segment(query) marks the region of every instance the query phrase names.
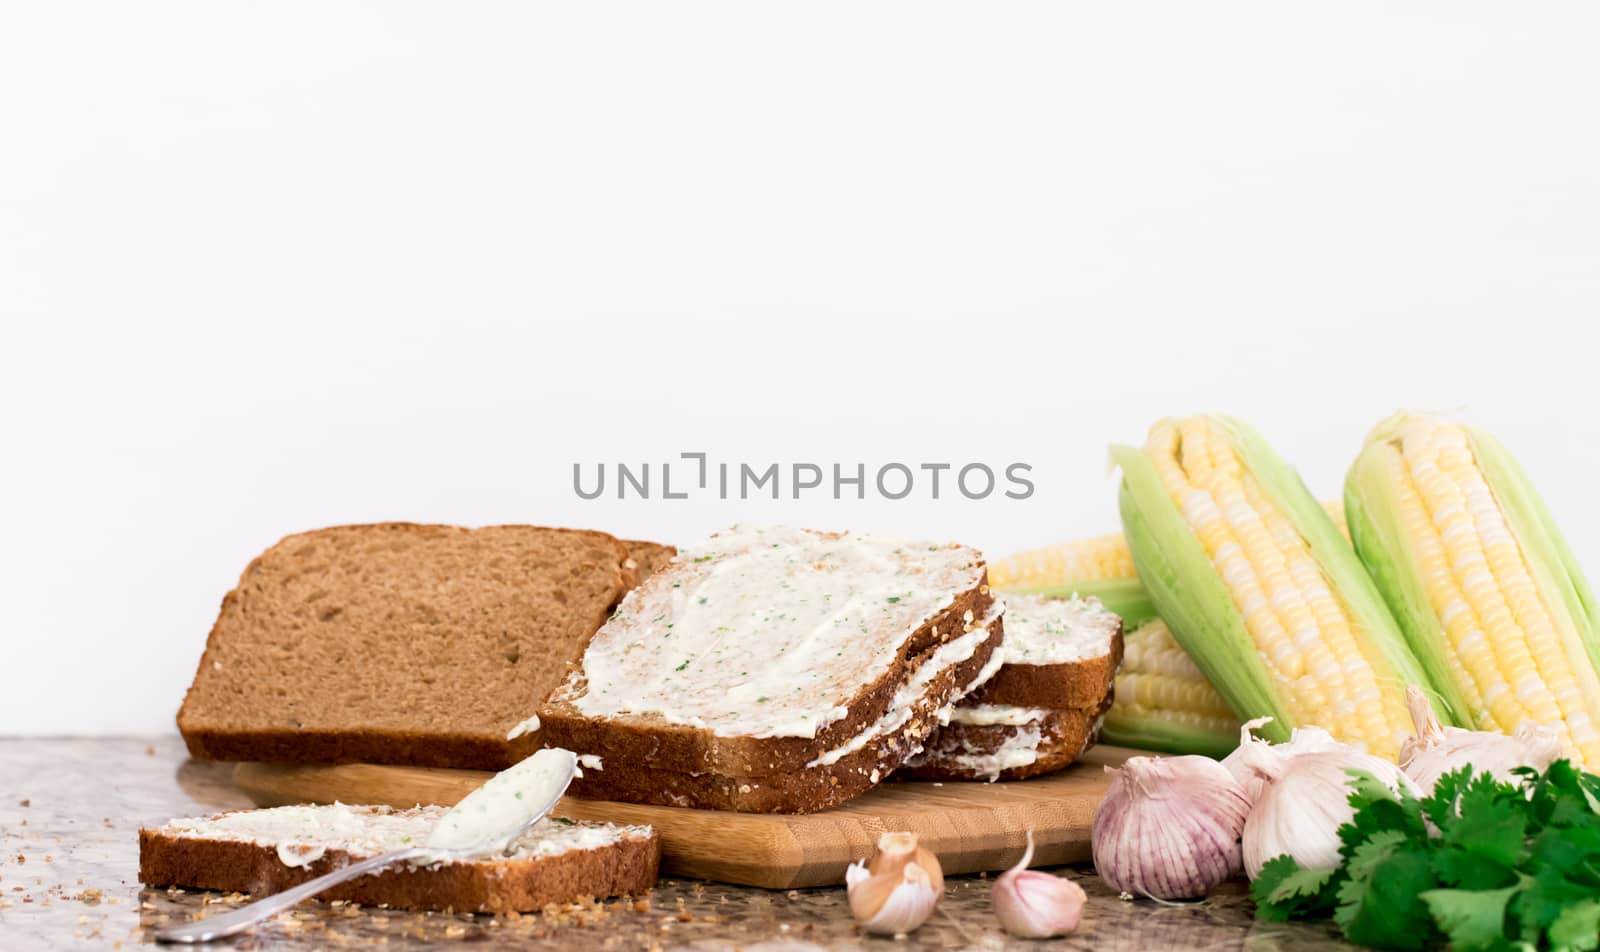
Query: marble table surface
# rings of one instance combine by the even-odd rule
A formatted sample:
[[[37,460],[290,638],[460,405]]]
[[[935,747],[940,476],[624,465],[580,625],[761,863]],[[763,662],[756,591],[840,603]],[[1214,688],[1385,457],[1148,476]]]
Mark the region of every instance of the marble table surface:
[[[1319,925],[1281,925],[1256,922],[1241,882],[1200,903],[1170,906],[1120,900],[1085,867],[1058,870],[1081,883],[1091,897],[1083,924],[1073,936],[1049,942],[1013,941],[998,928],[990,909],[990,878],[951,877],[940,909],[922,929],[900,940],[863,936],[852,922],[842,888],[774,891],[664,878],[645,903],[615,901],[575,905],[556,916],[496,917],[376,910],[311,902],[217,948],[319,949],[376,946],[398,949],[464,943],[475,949],[537,947],[560,949],[920,949],[1269,950],[1293,948],[1301,952],[1345,947],[1331,930]],[[244,902],[243,897],[142,887],[137,880],[137,829],[176,817],[251,806],[230,783],[231,765],[192,763],[176,736],[124,738],[0,738],[0,949],[119,948],[150,942],[152,930]]]

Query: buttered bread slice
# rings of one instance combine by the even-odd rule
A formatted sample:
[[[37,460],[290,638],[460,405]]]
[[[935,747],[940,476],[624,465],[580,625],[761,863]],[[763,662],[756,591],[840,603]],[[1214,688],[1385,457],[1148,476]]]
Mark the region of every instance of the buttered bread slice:
[[[448,809],[432,805],[399,811],[388,807],[335,805],[289,806],[180,819],[140,831],[140,881],[150,886],[175,886],[265,895],[286,889],[351,863],[425,842]],[[556,818],[545,818],[493,857],[398,864],[378,874],[356,878],[320,895],[325,899],[399,908],[488,913],[528,912],[581,898],[644,893],[656,883],[660,844],[654,828]]]
[[[1092,598],[1052,599],[1034,595],[1006,594],[1006,634],[998,673],[951,710],[948,724],[940,728],[900,773],[903,778],[946,780],[1020,779],[1053,771],[1069,765],[1093,743],[1102,717],[1111,704],[1115,675],[1122,656],[1121,619]]]
[[[991,661],[1002,636],[1001,608],[990,600],[982,555],[969,547],[797,529],[735,527],[678,556],[630,594],[590,642],[580,663],[539,709],[540,741],[600,757],[601,770],[588,769],[572,788],[579,796],[760,812],[809,812],[841,803],[878,783],[916,751],[954,702],[997,670]]]

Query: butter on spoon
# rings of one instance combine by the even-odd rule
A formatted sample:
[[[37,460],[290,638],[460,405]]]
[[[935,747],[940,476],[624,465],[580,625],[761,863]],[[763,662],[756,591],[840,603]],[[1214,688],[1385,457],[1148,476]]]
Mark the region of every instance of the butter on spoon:
[[[424,848],[451,854],[488,855],[504,851],[513,840],[550,812],[575,776],[578,760],[573,752],[558,747],[539,751],[515,765],[496,774],[481,786],[469,793],[441,818],[428,837]]]
[[[236,910],[155,933],[156,941],[190,943],[204,942],[235,934],[300,902],[341,883],[404,861],[426,864],[447,860],[473,859],[500,853],[551,811],[567,789],[577,770],[577,756],[562,748],[546,748],[490,778],[487,782],[467,795],[440,819],[423,846],[394,851],[359,861]]]

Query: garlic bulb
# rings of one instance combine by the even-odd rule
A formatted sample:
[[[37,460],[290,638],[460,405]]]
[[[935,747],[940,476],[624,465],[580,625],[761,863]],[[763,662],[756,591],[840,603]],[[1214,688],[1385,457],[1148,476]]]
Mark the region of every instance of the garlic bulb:
[[[1562,744],[1555,727],[1527,722],[1520,724],[1511,735],[1442,726],[1424,693],[1414,686],[1407,689],[1407,701],[1417,734],[1403,743],[1399,757],[1400,766],[1425,794],[1430,794],[1440,777],[1465,766],[1491,774],[1502,782],[1519,782],[1519,778],[1511,772],[1514,768],[1526,766],[1542,771],[1562,755]]]
[[[1272,717],[1262,717],[1247,721],[1241,725],[1239,746],[1222,760],[1222,764],[1229,769],[1241,786],[1249,802],[1253,804],[1260,796],[1266,782],[1259,773],[1251,770],[1244,764],[1243,755],[1246,749],[1252,747],[1269,750],[1278,757],[1287,757],[1302,753],[1330,749],[1341,746],[1325,729],[1310,726],[1293,728],[1289,741],[1274,746],[1264,739],[1254,736],[1253,731],[1272,721]]]
[[[1210,758],[1192,755],[1166,758],[1134,757],[1115,774],[1104,800],[1094,816],[1091,833],[1093,857],[1097,872],[1113,889],[1163,900],[1204,897],[1218,884],[1239,872],[1241,861],[1239,840],[1250,805],[1229,770]]]
[[[1338,828],[1353,818],[1355,809],[1349,804],[1349,770],[1365,771],[1392,789],[1406,788],[1415,794],[1417,788],[1395,764],[1340,743],[1327,750],[1317,750],[1284,757],[1270,745],[1253,744],[1242,752],[1242,763],[1264,781],[1265,787],[1253,806],[1244,827],[1242,843],[1245,869],[1253,881],[1269,860],[1287,853],[1304,869],[1331,869],[1340,865]]]
[[[1049,938],[1070,933],[1078,926],[1087,897],[1083,889],[1075,883],[1061,877],[1027,869],[1034,853],[1033,836],[1029,830],[1025,852],[1018,863],[998,877],[992,890],[992,902],[995,913],[1004,930],[1012,936],[1023,938]]]
[[[892,936],[908,933],[919,927],[930,917],[942,895],[944,886],[942,870],[937,858],[928,850],[918,847],[916,834],[907,832],[889,832],[881,835],[877,845],[878,851],[869,864],[857,862],[846,868],[847,897],[852,913],[866,932]]]

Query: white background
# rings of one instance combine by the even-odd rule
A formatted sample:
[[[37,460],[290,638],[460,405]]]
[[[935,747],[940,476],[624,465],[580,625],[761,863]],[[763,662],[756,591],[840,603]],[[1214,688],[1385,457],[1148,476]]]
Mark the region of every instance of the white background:
[[[0,732],[168,731],[220,599],[252,556],[287,532],[333,523],[389,519],[567,524],[682,542],[739,519],[856,527],[970,541],[996,554],[1116,526],[1106,444],[1136,440],[1160,416],[1215,408],[1250,418],[1322,493],[1335,493],[1366,429],[1397,407],[1454,411],[1501,434],[1535,476],[1582,558],[1600,572],[1593,321],[1600,312],[1600,70],[1594,9],[1553,5],[1231,4],[240,4],[21,4],[0,9],[0,585]],[[1038,489],[1030,501],[583,502],[570,488],[573,462],[659,460],[688,449],[731,460],[1031,462]]]

